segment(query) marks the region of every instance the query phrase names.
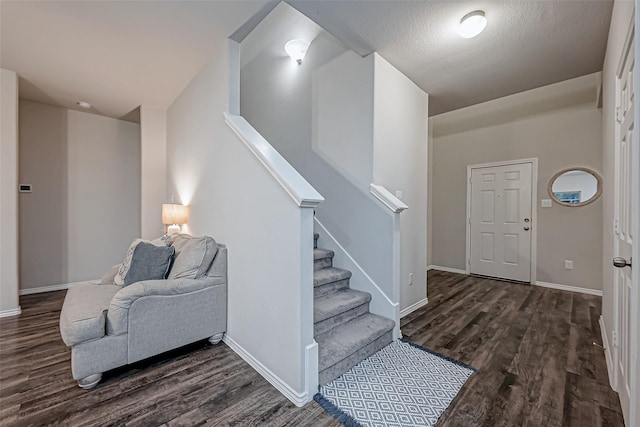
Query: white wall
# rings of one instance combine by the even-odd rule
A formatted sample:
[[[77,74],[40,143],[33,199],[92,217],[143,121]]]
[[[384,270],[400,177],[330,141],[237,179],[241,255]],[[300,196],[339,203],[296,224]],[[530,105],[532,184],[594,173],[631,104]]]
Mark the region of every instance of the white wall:
[[[141,237],[145,239],[153,239],[163,234],[164,228],[161,218],[161,204],[171,201],[166,196],[166,115],[165,111],[142,105],[140,109],[140,151],[141,165],[140,169],[141,177],[140,187],[141,197],[140,202],[141,224]]]
[[[461,112],[446,113],[432,118],[435,135],[433,142],[433,243],[432,264],[464,270],[466,251],[466,165],[530,158],[538,158],[537,207],[537,281],[601,290],[601,264],[596,261],[602,258],[602,198],[584,207],[566,207],[554,203],[551,208],[540,208],[540,199],[548,199],[547,185],[551,177],[559,171],[571,166],[586,166],[600,173],[602,166],[601,160],[602,142],[601,137],[602,115],[594,103],[536,114],[507,122],[438,136],[439,121]],[[564,270],[564,260],[574,260],[574,270]],[[460,121],[467,129],[473,117],[461,117]],[[472,108],[479,114],[483,112],[483,103]],[[510,101],[502,99],[489,102],[493,104]]]
[[[617,69],[629,26],[634,16],[634,2],[617,0],[614,3],[603,70],[602,113],[603,121],[602,137],[603,143],[602,151],[603,171],[603,214],[602,233],[603,237],[602,270],[603,297],[602,302],[602,314],[608,339],[612,341],[613,333],[616,327],[614,275],[612,263],[612,258],[618,255],[614,253],[613,227],[614,213],[614,183],[615,111],[615,84]],[[605,343],[605,348],[614,349],[613,342]]]
[[[20,99],[19,107],[20,125],[19,150],[19,174],[21,183],[32,185],[32,193],[19,193],[19,209],[20,227],[19,231],[20,249],[20,288],[27,289],[69,283],[68,278],[67,248],[68,234],[67,222],[68,214],[68,165],[67,135],[68,125],[68,109]]]
[[[316,208],[316,217],[375,281],[388,296],[392,296],[392,274],[390,254],[392,246],[393,216],[369,194],[368,186],[372,179],[373,131],[373,57],[362,58],[346,50],[339,42],[307,18],[283,2],[272,13],[280,14],[280,20],[274,19],[264,21],[256,28],[257,34],[274,33],[279,36],[269,44],[283,47],[288,39],[285,30],[292,19],[299,19],[314,28],[313,33],[318,34],[311,44],[302,65],[298,65],[279,50],[267,48],[255,51],[264,42],[259,38],[249,37],[242,42],[242,56],[245,51],[251,52],[250,60],[243,61],[240,77],[240,112],[323,196],[326,200]],[[333,80],[343,92],[330,87]],[[330,121],[335,119],[340,121],[336,128]],[[320,137],[329,137],[331,141],[322,141]],[[355,148],[340,146],[353,143]]]
[[[229,55],[221,40],[214,42],[218,54],[194,79],[167,111],[167,168],[169,188],[181,202],[191,206],[189,229],[195,235],[210,235],[228,247],[228,325],[226,342],[283,391],[293,400],[298,402],[310,399],[317,384],[317,347],[313,345],[312,292],[312,213],[310,209],[300,209],[223,121],[223,113],[227,107],[229,87]],[[303,259],[300,243],[308,238],[308,259]],[[315,365],[307,359],[316,357]]]
[[[0,229],[0,316],[4,315],[19,314],[20,310],[18,298],[18,202],[17,198],[18,132],[18,79],[15,72],[0,68]]]
[[[352,51],[346,51],[334,59],[313,71],[311,100],[312,104],[312,149],[339,173],[363,191],[367,192],[373,175],[373,89],[372,56],[363,59]],[[299,140],[298,145],[306,145]]]
[[[374,54],[375,61],[374,84],[373,183],[384,186],[392,192],[402,191],[402,200],[410,207],[400,215],[401,243],[401,261],[400,306],[401,310],[426,299],[427,239],[427,189],[428,95],[378,54]],[[413,278],[410,285],[410,274]]]
[[[69,110],[68,115],[68,258],[68,281],[73,282],[100,277],[110,265],[121,262],[131,241],[140,236],[140,128],[137,124],[81,112]]]
[[[20,288],[24,290],[99,278],[111,265],[121,262],[131,241],[140,235],[140,129],[138,124],[28,101],[20,100],[20,182],[33,185],[33,193],[20,193]]]
[[[241,113],[326,199],[317,209],[316,217],[389,297],[393,298],[392,242],[393,236],[393,216],[369,194],[369,183],[393,185],[392,189],[404,190],[409,209],[400,215],[403,232],[401,309],[426,298],[426,192],[427,96],[408,79],[377,55],[361,58],[308,19],[284,4],[271,12],[281,14],[281,20],[273,18],[260,24],[255,30],[261,37],[249,37],[242,42],[242,54],[248,53],[241,70]],[[303,63],[298,66],[271,45],[283,47],[287,40],[289,24],[295,18],[305,22],[306,29],[317,35],[311,44]],[[414,286],[408,286],[409,272],[414,272]],[[271,34],[268,46],[264,46],[265,34]]]

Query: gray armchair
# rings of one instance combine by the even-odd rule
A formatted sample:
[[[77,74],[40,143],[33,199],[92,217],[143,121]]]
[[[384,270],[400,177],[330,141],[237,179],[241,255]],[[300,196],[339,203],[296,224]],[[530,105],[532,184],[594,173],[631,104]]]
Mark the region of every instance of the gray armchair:
[[[226,329],[227,307],[227,251],[225,245],[217,244],[217,252],[206,273],[200,278],[176,278],[142,281],[123,287],[113,284],[116,270],[104,276],[101,284],[83,283],[69,288],[61,311],[60,328],[62,339],[72,352],[72,375],[82,389],[90,389],[99,383],[103,372],[153,356],[207,338],[213,345],[221,340]]]

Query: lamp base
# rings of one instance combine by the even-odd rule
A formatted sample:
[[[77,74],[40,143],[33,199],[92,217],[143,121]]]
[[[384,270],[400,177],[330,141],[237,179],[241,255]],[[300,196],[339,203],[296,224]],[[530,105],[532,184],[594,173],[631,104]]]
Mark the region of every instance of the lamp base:
[[[173,225],[169,225],[167,228],[167,235],[171,236],[172,235],[178,233],[180,233],[181,229],[180,225],[174,224]]]

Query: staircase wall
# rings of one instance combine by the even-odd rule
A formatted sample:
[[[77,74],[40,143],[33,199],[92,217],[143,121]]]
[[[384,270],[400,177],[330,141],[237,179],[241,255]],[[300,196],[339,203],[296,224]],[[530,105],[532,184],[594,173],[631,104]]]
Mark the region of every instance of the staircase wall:
[[[225,122],[224,113],[229,105],[229,94],[234,85],[229,80],[229,69],[233,64],[235,42],[227,48],[219,50],[214,60],[208,63],[170,107],[167,113],[167,167],[169,186],[168,196],[174,193],[176,201],[190,206],[190,220],[186,231],[195,235],[209,234],[228,247],[228,328],[224,341],[294,403],[300,405],[310,401],[317,388],[318,369],[316,344],[313,339],[313,246],[313,206],[303,208],[291,198],[291,188],[285,188],[263,161],[234,132]],[[269,145],[265,143],[262,147],[268,154]],[[296,174],[291,169],[289,178]]]
[[[288,35],[276,40],[271,39],[269,45],[259,49],[269,33],[264,27],[278,24],[271,15],[271,21],[264,21],[241,44],[241,52],[251,52],[251,59],[242,61],[240,88],[240,112],[326,199],[316,210],[316,217],[392,300],[393,294],[392,257],[393,215],[369,194],[369,184],[372,180],[373,166],[373,56],[363,58],[348,50],[338,41],[318,27],[318,36],[314,39],[302,64],[298,65],[271,48],[271,44],[284,46]],[[271,14],[281,14],[282,21],[291,22],[301,15],[283,2]],[[354,287],[360,289],[367,284],[354,283]]]
[[[427,95],[407,78],[376,54],[362,58],[345,47],[328,33],[285,3],[281,3],[241,44],[242,52],[249,52],[242,61],[240,113],[326,198],[316,211],[317,218],[385,293],[392,300],[404,309],[426,302],[426,247]],[[402,262],[400,266],[400,298],[395,301],[393,289],[394,272],[392,262],[394,223],[393,214],[369,194],[369,183],[382,184],[392,191],[402,190],[409,209],[400,215]],[[283,54],[284,43],[296,37],[293,22],[304,22],[304,28],[313,40],[302,64],[298,65]],[[409,285],[409,273],[413,273],[413,285]],[[280,13],[280,20],[273,18]]]
[[[402,200],[410,207],[400,215],[401,241],[400,256],[401,260],[400,271],[400,308],[406,312],[410,308],[426,303],[427,292],[426,285],[427,259],[427,233],[428,107],[428,95],[407,77],[377,54],[373,54],[374,60],[374,120],[373,143],[373,182],[393,191],[400,189],[403,193]]]

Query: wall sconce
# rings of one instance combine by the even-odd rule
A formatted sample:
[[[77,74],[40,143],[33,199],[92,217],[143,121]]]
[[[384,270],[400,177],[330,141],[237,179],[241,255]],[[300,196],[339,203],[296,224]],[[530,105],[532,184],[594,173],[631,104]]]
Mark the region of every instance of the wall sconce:
[[[306,54],[310,43],[300,39],[289,40],[285,45],[285,52],[295,61],[300,65]]]
[[[167,229],[167,235],[170,235],[181,232],[181,225],[188,223],[189,210],[190,209],[186,206],[174,204],[162,204],[162,220],[163,224],[168,226]]]

